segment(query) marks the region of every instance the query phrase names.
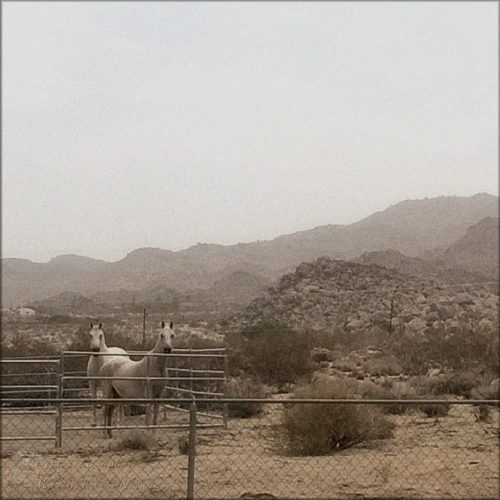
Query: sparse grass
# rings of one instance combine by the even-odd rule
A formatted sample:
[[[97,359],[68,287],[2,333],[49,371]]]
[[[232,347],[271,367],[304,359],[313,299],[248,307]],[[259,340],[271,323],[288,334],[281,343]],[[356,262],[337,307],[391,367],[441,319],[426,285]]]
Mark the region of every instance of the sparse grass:
[[[362,441],[387,438],[391,436],[394,425],[386,419],[379,408],[369,405],[299,404],[285,406],[281,434],[281,438],[284,448],[293,455],[324,455],[332,452],[350,447]],[[346,398],[353,397],[352,385],[340,380],[319,379],[311,384],[302,387],[297,390],[294,397],[299,398]]]

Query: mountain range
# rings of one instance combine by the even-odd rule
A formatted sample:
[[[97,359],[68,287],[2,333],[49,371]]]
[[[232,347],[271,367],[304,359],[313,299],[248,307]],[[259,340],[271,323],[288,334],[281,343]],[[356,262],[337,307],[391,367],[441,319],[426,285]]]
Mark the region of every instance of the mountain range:
[[[301,263],[325,256],[347,260],[376,258],[374,252],[392,251],[392,260],[406,260],[430,273],[451,269],[459,278],[481,280],[498,279],[498,197],[484,193],[468,197],[445,196],[400,202],[357,222],[346,225],[327,225],[278,237],[272,240],[232,245],[200,244],[178,252],[157,248],[143,248],[135,250],[119,261],[109,262],[76,255],[61,255],[43,264],[24,259],[8,258],[2,259],[2,307],[18,306],[64,293],[73,292],[101,301],[115,302],[121,296],[131,298],[137,291],[141,297],[150,298],[152,293],[162,294],[203,292],[223,300],[244,303]]]

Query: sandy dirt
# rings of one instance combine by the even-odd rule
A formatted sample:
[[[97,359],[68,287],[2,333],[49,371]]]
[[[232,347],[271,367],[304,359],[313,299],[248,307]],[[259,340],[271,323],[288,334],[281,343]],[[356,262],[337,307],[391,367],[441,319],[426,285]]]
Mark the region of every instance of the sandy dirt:
[[[437,419],[427,417],[416,411],[406,415],[388,417],[396,424],[393,438],[362,444],[328,456],[316,457],[287,457],[277,444],[274,426],[280,423],[281,405],[267,405],[263,415],[257,418],[230,420],[227,429],[198,430],[195,487],[195,497],[200,498],[237,498],[245,494],[267,493],[280,498],[299,498],[395,497],[402,498],[499,498],[498,411],[493,409],[489,422],[477,422],[470,406],[453,406],[448,416]],[[188,460],[183,448],[187,438],[187,431],[156,430],[154,434],[159,447],[149,450],[118,449],[118,445],[130,431],[120,430],[111,440],[103,438],[102,431],[64,432],[63,447],[57,451],[52,442],[3,442],[2,447],[2,498],[185,498]],[[54,420],[52,416],[3,417],[2,436],[53,434]],[[65,415],[64,426],[90,424],[92,414],[86,410]],[[168,411],[166,423],[187,422],[187,416]],[[127,417],[127,424],[144,421],[143,416]]]

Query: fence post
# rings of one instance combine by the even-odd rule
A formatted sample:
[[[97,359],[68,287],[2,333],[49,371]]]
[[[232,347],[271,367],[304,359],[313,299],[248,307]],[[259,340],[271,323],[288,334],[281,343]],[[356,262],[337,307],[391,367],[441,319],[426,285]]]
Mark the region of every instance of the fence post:
[[[189,376],[190,380],[189,381],[189,387],[192,395],[193,389],[194,391],[192,376],[193,378],[193,374],[192,369],[193,371],[192,364],[192,356],[191,358],[192,350],[190,346],[189,351],[189,355],[190,355],[188,359],[189,361]]]
[[[228,361],[227,354],[224,358],[224,387],[222,392],[224,393],[224,397],[225,397],[226,391],[226,386],[228,379],[229,369],[228,365]],[[224,402],[223,407],[223,423],[224,429],[227,429],[228,415],[228,404]]]
[[[190,407],[189,434],[188,463],[187,495],[187,500],[193,500],[194,498],[195,465],[196,447],[196,437],[197,409],[195,401],[193,400]]]
[[[152,396],[151,384],[150,375],[150,356],[146,356],[147,360],[147,376],[146,385],[147,383],[146,392],[146,397],[151,400]],[[149,428],[151,421],[151,403],[149,402],[147,403],[146,404],[146,426]]]
[[[56,438],[55,445],[58,449],[62,447],[62,431],[63,419],[62,402],[60,401],[56,403],[57,407],[56,422]],[[63,394],[63,386],[64,364],[64,353],[61,353],[58,370],[58,381],[57,398],[62,400]]]

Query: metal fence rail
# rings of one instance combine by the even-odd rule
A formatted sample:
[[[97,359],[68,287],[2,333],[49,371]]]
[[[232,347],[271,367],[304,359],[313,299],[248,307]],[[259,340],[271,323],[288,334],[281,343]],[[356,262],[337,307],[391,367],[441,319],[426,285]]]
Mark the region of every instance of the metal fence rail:
[[[188,368],[169,366],[169,372],[175,374],[162,377],[153,377],[148,374],[144,377],[90,377],[82,370],[66,370],[65,360],[69,358],[86,358],[97,353],[90,351],[64,351],[59,358],[39,357],[5,358],[0,361],[7,369],[2,370],[2,383],[0,387],[0,394],[5,403],[6,398],[16,398],[14,405],[0,408],[0,414],[8,416],[32,415],[34,411],[40,415],[51,415],[53,419],[52,424],[45,423],[46,434],[1,435],[1,441],[52,441],[59,449],[62,445],[64,431],[98,431],[109,428],[121,430],[125,429],[164,428],[172,429],[189,428],[189,423],[185,417],[185,409],[181,407],[177,408],[171,404],[161,406],[163,413],[163,420],[167,421],[167,412],[176,411],[184,417],[173,422],[154,426],[149,423],[147,416],[150,405],[148,401],[141,403],[146,405],[146,425],[142,425],[138,422],[127,426],[122,425],[106,427],[88,424],[85,420],[63,424],[64,413],[88,409],[89,404],[88,393],[88,380],[144,380],[149,389],[153,382],[165,381],[165,390],[191,398],[199,396],[216,399],[223,396],[222,388],[227,379],[228,374],[225,347],[215,349],[178,349],[168,354],[135,351],[129,354],[144,356],[149,360],[151,356],[170,358],[181,358]],[[223,427],[227,425],[227,404],[217,406],[217,412],[201,412],[200,416],[205,420],[198,425],[206,428]],[[218,364],[222,363],[221,369],[216,370],[194,365],[204,361]],[[47,366],[48,371],[40,373],[40,366]],[[49,383],[46,377],[53,377],[54,383]],[[17,367],[24,367],[22,372],[16,373]],[[36,397],[35,402],[28,403],[30,397]],[[210,384],[214,384],[219,390],[212,390]],[[109,353],[99,353],[100,357],[110,355]],[[36,367],[33,371],[29,371],[30,364]],[[66,396],[72,396],[78,400],[72,401]],[[119,402],[118,406],[123,409],[123,403]],[[29,409],[22,406],[30,403]],[[75,387],[75,382],[83,382]],[[110,354],[116,356],[121,354]]]
[[[3,442],[2,452],[3,464],[2,498],[256,498],[338,498],[361,496],[373,498],[499,498],[499,400],[361,400],[277,399],[221,399],[163,398],[159,400],[142,398],[122,400],[120,404],[149,404],[156,402],[172,406],[181,406],[189,416],[189,428],[175,425],[176,411],[153,430],[144,428],[138,416],[127,416],[125,423],[113,427],[116,433],[112,439],[105,439],[101,428],[89,428],[89,411],[63,412],[63,424],[79,428],[65,437],[62,448],[57,453],[45,440]],[[37,435],[53,424],[53,415],[35,414],[3,415],[3,435],[22,438],[22,434]],[[226,428],[214,428],[207,423],[200,408],[207,404],[229,405],[231,417]],[[82,398],[57,398],[48,400],[7,398],[1,402],[7,412],[10,404],[50,403],[54,406],[81,403]],[[298,442],[309,446],[306,454],[290,445]],[[85,399],[85,404],[117,402],[115,400]],[[253,410],[244,418],[234,418],[242,408]],[[335,437],[339,427],[353,442]],[[330,441],[328,450],[321,449],[321,440],[326,435]],[[294,439],[304,433],[302,441]]]
[[[163,395],[167,391],[173,394],[191,398],[206,397],[218,399],[224,396],[223,388],[228,378],[228,368],[226,348],[209,348],[205,349],[175,349],[170,353],[155,353],[140,351],[132,351],[124,354],[110,353],[98,353],[99,356],[141,356],[150,359],[154,357],[166,358],[168,362],[166,376],[149,376],[149,361],[147,365],[148,374],[144,377],[118,377],[92,376],[70,373],[65,370],[65,362],[68,358],[83,357],[97,354],[92,351],[63,351],[61,357],[59,380],[59,396],[63,397],[73,392],[86,398],[87,387],[67,387],[67,382],[98,380],[143,380],[147,385],[147,395],[151,394],[151,383],[159,381],[164,381]],[[206,427],[227,426],[227,404],[217,406],[217,412],[205,413],[201,416],[211,421],[200,424]],[[63,438],[62,431],[101,430],[100,426],[89,427],[85,425],[67,426],[62,425],[55,430],[58,436],[56,446],[60,447]],[[163,419],[166,420],[167,411],[177,411],[184,416],[184,409],[170,406],[160,405],[163,412]],[[175,422],[174,427],[189,428],[189,422],[184,418],[182,422]],[[160,428],[150,424],[146,415],[146,425],[136,428]],[[179,367],[174,364],[175,360],[180,360],[189,367]],[[209,361],[210,369],[199,364]],[[61,406],[59,409],[59,420],[63,419]],[[66,403],[64,407],[70,407],[71,403]],[[123,404],[119,402],[119,406],[123,408]],[[114,429],[113,425],[108,427],[110,429]]]

